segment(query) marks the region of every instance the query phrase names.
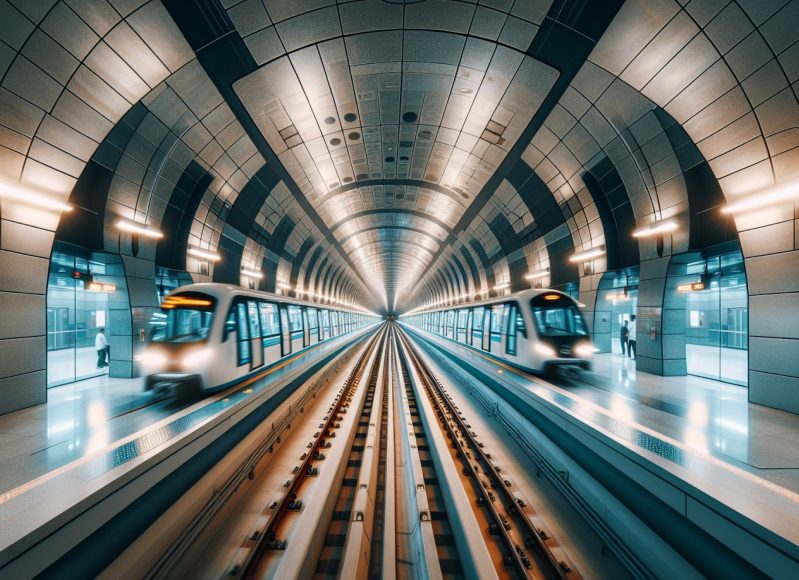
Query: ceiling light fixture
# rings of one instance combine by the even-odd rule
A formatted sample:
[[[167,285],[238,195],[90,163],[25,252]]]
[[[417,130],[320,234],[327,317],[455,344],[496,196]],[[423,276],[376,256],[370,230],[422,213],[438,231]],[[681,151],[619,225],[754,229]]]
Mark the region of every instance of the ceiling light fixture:
[[[676,221],[672,220],[666,220],[664,221],[658,221],[636,229],[632,231],[632,236],[636,238],[649,237],[668,232],[672,232],[678,229],[679,227]]]
[[[163,238],[163,233],[159,230],[155,228],[150,228],[143,224],[133,221],[123,219],[119,219],[115,224],[117,229],[134,234],[135,234],[154,239],[159,239]]]
[[[55,211],[68,212],[72,211],[73,206],[52,197],[38,193],[23,187],[6,183],[0,183],[0,199],[4,199]]]
[[[212,262],[216,262],[221,260],[221,256],[217,253],[209,250],[191,246],[188,250],[188,254],[198,258],[204,259]]]

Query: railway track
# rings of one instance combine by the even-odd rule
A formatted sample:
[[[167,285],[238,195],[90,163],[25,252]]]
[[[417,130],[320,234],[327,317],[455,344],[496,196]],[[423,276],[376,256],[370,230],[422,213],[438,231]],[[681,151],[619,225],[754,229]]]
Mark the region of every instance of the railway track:
[[[450,443],[452,456],[462,465],[462,473],[474,490],[474,509],[486,512],[488,522],[487,532],[501,545],[503,566],[520,578],[554,578],[574,580],[581,577],[566,561],[557,559],[550,548],[555,542],[544,531],[536,528],[524,511],[526,503],[514,494],[512,482],[507,479],[442,384],[414,349],[406,337],[402,336],[402,341],[408,362],[414,369],[421,382],[421,386],[434,408],[439,425]]]
[[[367,369],[369,360],[380,347],[380,343],[385,339],[385,332],[381,332],[370,344],[360,358],[340,389],[312,441],[307,444],[307,451],[300,456],[300,463],[295,467],[291,476],[285,483],[286,493],[268,507],[272,514],[266,521],[262,529],[255,530],[251,536],[243,542],[241,550],[246,553],[241,564],[237,564],[228,572],[228,576],[234,578],[254,578],[259,577],[258,571],[263,569],[267,554],[271,551],[284,551],[288,544],[288,540],[282,533],[286,521],[292,514],[303,510],[302,489],[307,480],[317,476],[319,471],[318,464],[325,460],[345,414],[350,410],[350,405]]]
[[[400,356],[400,370],[403,388],[405,392],[415,438],[415,445],[418,452],[423,474],[424,489],[427,497],[428,516],[433,525],[436,552],[441,574],[448,577],[462,577],[464,573],[454,536],[453,524],[448,516],[446,504],[441,486],[443,478],[439,477],[431,451],[425,427],[420,415],[420,411],[416,395],[412,386],[411,376],[407,357]]]
[[[459,409],[431,365],[396,325],[388,324],[335,366],[326,386],[313,392],[313,400],[301,400],[303,406],[272,429],[255,454],[239,454],[245,463],[228,463],[235,475],[222,486],[214,481],[208,506],[193,521],[193,528],[179,536],[179,543],[168,547],[149,577],[166,578],[175,573],[232,579],[292,577],[393,579],[407,577],[458,578],[470,576],[506,578],[555,578],[573,580],[581,578],[552,538],[534,525],[533,511]]]
[[[357,525],[364,525],[365,514],[361,505],[356,507],[356,496],[359,491],[367,491],[369,487],[371,461],[377,461],[379,466],[379,456],[374,453],[374,443],[384,438],[382,418],[385,389],[383,374],[384,340],[373,353],[378,360],[372,365],[365,395],[365,399],[358,418],[355,435],[347,456],[346,470],[339,490],[331,520],[326,532],[324,547],[317,564],[315,578],[348,577],[342,572],[342,566],[352,534],[348,533]],[[353,565],[357,570],[357,562],[346,566],[353,572]],[[380,430],[376,433],[376,423],[380,423]],[[375,563],[379,566],[379,558]]]

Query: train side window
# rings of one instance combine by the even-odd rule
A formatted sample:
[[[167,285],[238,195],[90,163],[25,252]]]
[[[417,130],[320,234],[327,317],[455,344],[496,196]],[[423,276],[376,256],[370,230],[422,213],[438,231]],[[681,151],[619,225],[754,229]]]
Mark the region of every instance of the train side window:
[[[503,323],[505,319],[507,304],[500,304],[492,307],[491,314],[491,325],[490,332],[493,334],[501,334],[503,327]]]
[[[473,321],[472,326],[473,332],[483,332],[484,308],[480,307],[476,308],[472,309],[472,319]]]
[[[309,323],[309,329],[312,330],[316,329],[318,326],[317,309],[309,307],[307,310],[307,315]]]
[[[258,310],[261,317],[261,335],[263,339],[264,348],[280,344],[280,312],[278,311],[277,304],[270,302],[258,302]]]
[[[327,331],[327,336],[329,337],[331,336],[330,331],[330,319],[329,312],[326,308],[321,311],[321,325],[323,329]]]
[[[237,302],[235,305],[236,312],[237,336],[237,342],[238,364],[240,366],[251,362],[250,335],[249,330],[247,306],[244,302]]]
[[[462,309],[458,311],[457,323],[459,330],[465,330],[467,326],[467,317],[468,313],[467,309]]]
[[[517,305],[516,314],[516,331],[522,335],[522,337],[527,338],[526,326],[525,325],[524,320],[522,316],[521,311]]]
[[[230,334],[235,334],[237,330],[236,318],[235,311],[235,307],[232,307],[229,313],[226,321],[224,327],[223,342],[227,340]]]
[[[254,338],[260,337],[261,333],[260,320],[257,303],[253,301],[248,301],[248,309],[250,328],[250,336]]]
[[[293,332],[302,331],[303,327],[301,311],[301,307],[294,305],[288,305],[288,311],[290,331]]]

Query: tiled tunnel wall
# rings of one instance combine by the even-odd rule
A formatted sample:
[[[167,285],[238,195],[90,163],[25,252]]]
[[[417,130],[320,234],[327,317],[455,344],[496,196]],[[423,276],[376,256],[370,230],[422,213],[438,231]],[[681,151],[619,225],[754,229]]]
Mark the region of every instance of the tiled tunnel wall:
[[[641,368],[661,373],[674,364],[662,312],[668,255],[689,249],[699,228],[696,168],[705,161],[727,201],[799,178],[799,47],[795,23],[799,21],[799,2],[627,0],[556,102],[535,129],[517,149],[498,152],[493,166],[504,172],[479,211],[459,221],[472,201],[434,182],[377,183],[396,174],[387,169],[384,149],[377,152],[381,172],[376,181],[328,195],[315,177],[300,177],[297,189],[284,180],[293,171],[311,171],[306,159],[287,163],[252,219],[250,231],[227,230],[227,215],[240,193],[269,160],[239,113],[229,107],[160,0],[82,2],[70,0],[35,3],[19,0],[0,4],[0,179],[69,198],[92,159],[111,172],[103,204],[102,249],[120,252],[124,257],[132,307],[145,309],[154,307],[149,279],[158,248],[145,242],[136,254],[111,226],[118,216],[140,219],[159,226],[189,167],[210,175],[188,227],[188,242],[217,250],[223,236],[235,243],[241,264],[274,269],[267,290],[281,282],[344,299],[365,299],[368,292],[337,245],[352,236],[363,241],[365,264],[377,259],[381,247],[392,249],[398,272],[421,277],[409,306],[513,291],[529,286],[522,273],[549,268],[545,286],[579,281],[582,300],[591,312],[601,273],[621,265],[594,259],[590,272],[564,264],[572,252],[609,242],[613,234],[628,256],[630,230],[605,231],[628,206],[636,226],[674,216],[683,228],[668,240],[660,257],[649,240],[637,246],[641,275],[641,306],[653,315],[640,326],[659,328],[658,340],[640,347]],[[746,262],[750,299],[750,400],[799,413],[799,302],[799,217],[795,200],[734,218]],[[0,413],[45,401],[45,296],[48,262],[60,216],[2,201],[0,219],[0,310],[7,313],[0,327]],[[329,8],[284,8],[270,0],[224,1],[257,66],[283,58],[286,53],[353,33],[361,34],[396,27],[397,8],[376,0],[341,5],[338,28],[324,24]],[[473,43],[496,43],[505,51],[525,51],[552,14],[550,2],[516,3],[503,11],[453,1],[447,26]],[[310,204],[322,214],[340,206],[347,220],[325,232],[296,196],[314,191],[320,197]],[[606,190],[608,209],[599,208],[583,177],[600,167],[597,181],[615,171],[622,182]],[[407,7],[406,27],[429,31],[437,27],[435,15],[422,18],[421,6]],[[670,117],[682,128],[700,155],[692,162],[669,130]],[[135,130],[125,144],[108,140],[137,106]],[[439,179],[448,175],[438,153],[460,155],[455,146],[426,148]],[[199,280],[211,280],[215,273],[200,274],[199,264],[183,255],[184,266]],[[414,267],[409,255],[429,253],[435,261],[428,267]],[[479,174],[463,183],[473,196],[486,181]],[[115,162],[101,156],[104,142],[117,150]],[[277,226],[288,215],[294,227],[286,237]],[[371,17],[360,20],[346,14],[356,6]],[[365,147],[363,161],[372,173],[371,149]],[[431,9],[443,10],[444,2],[429,2]],[[443,50],[453,42],[441,37]]]

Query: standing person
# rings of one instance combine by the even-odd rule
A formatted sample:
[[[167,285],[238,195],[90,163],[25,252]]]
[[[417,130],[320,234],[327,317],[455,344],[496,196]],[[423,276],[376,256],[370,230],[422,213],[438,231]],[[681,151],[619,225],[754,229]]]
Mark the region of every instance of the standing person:
[[[103,368],[107,366],[106,361],[107,348],[108,344],[106,338],[104,334],[104,328],[101,327],[98,332],[95,339],[95,346],[97,353],[98,357],[97,362],[97,368]]]
[[[622,327],[620,329],[620,334],[621,352],[623,356],[626,354],[626,348],[628,344],[628,334],[629,336],[628,322],[629,321],[625,320]]]
[[[631,358],[636,359],[636,316],[632,315],[631,319],[631,323],[628,336],[628,354]]]

